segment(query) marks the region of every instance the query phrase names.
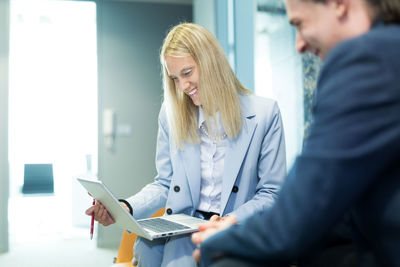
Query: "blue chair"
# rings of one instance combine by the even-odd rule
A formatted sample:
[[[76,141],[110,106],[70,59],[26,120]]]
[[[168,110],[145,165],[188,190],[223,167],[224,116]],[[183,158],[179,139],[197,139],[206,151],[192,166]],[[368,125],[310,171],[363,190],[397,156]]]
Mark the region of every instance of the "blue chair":
[[[22,189],[22,194],[41,194],[43,193],[50,194],[54,193],[54,188],[53,169],[52,164],[25,164],[24,169],[24,183]]]

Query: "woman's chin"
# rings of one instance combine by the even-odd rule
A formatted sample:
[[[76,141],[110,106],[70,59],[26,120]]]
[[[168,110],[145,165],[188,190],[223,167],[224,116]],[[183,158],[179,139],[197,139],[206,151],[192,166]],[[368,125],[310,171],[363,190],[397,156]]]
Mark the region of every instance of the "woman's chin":
[[[198,106],[202,106],[201,105],[200,99],[196,96],[195,97],[191,97],[192,101],[193,101],[194,105]]]

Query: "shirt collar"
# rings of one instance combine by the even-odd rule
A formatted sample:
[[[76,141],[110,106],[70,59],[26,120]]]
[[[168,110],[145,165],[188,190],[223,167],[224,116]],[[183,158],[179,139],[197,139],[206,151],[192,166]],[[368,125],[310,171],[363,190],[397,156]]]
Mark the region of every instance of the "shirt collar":
[[[198,128],[200,128],[200,127],[205,121],[204,113],[202,108],[200,107],[199,106],[198,119]]]
[[[205,124],[205,117],[203,109],[202,109],[200,105],[198,115],[198,126],[199,130],[201,126],[204,122]],[[216,118],[217,120],[218,132],[223,134],[224,130],[222,126],[220,115],[220,113],[218,110],[216,113]],[[211,127],[214,128],[213,124]]]

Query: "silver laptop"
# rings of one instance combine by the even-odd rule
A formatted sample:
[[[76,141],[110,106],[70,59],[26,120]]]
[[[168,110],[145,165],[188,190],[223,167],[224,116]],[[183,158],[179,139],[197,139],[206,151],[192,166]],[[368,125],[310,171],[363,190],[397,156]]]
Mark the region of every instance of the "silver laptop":
[[[198,225],[206,222],[205,220],[183,214],[177,214],[160,217],[149,218],[145,219],[137,220],[124,208],[118,200],[106,186],[102,181],[84,178],[76,178],[95,199],[100,201],[104,205],[119,227],[130,232],[136,233],[138,235],[150,240],[171,236],[190,233],[198,231]]]

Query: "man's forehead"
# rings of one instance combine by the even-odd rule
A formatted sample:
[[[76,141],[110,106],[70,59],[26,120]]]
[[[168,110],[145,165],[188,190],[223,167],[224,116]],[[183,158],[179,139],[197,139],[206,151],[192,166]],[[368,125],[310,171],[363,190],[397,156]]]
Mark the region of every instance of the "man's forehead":
[[[289,21],[292,25],[295,23],[292,21],[296,19],[299,7],[299,3],[297,3],[301,0],[285,0],[284,3],[285,1],[286,10]]]
[[[288,16],[300,8],[301,8],[304,3],[300,0],[285,0],[286,11],[287,11]]]
[[[286,8],[287,16],[290,22],[295,19],[298,19],[302,17],[308,13],[309,9],[313,7],[316,3],[312,1],[306,0],[284,0]]]

